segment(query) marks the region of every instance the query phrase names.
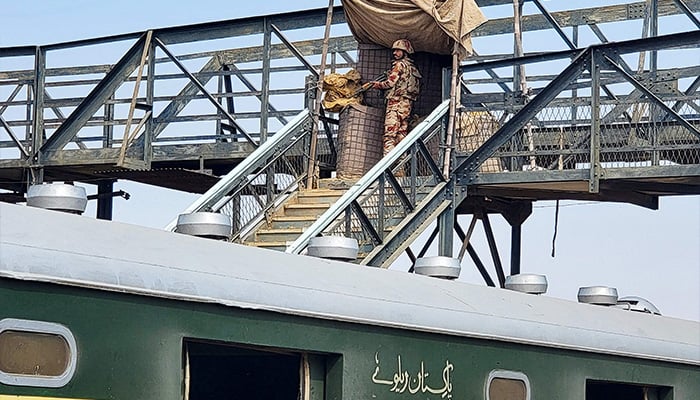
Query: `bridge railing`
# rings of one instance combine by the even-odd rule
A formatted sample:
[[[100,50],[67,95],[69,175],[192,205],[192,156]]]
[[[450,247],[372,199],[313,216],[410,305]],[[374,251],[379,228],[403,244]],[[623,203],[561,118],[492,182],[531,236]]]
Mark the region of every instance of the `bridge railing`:
[[[310,151],[311,117],[308,110],[304,110],[275,135],[259,147],[255,151],[185,210],[184,214],[198,212],[218,212],[230,217],[233,229],[231,241],[241,242],[252,229],[271,215],[280,204],[304,182],[307,175],[308,156]],[[176,230],[177,219],[174,219],[165,229]]]
[[[0,48],[0,160],[20,162],[5,163],[12,167],[30,164],[60,165],[67,159],[56,154],[60,150],[76,150],[69,156],[73,165],[94,162],[94,158],[116,160],[124,143],[130,144],[128,154],[147,164],[151,158],[183,160],[196,150],[209,151],[203,144],[234,143],[222,149],[229,152],[240,144],[241,155],[253,150],[246,145],[244,132],[254,138],[270,136],[305,107],[303,98],[306,92],[304,78],[308,69],[278,36],[277,31],[291,36],[301,55],[316,60],[321,48],[319,29],[323,23],[326,9],[312,10],[153,30],[147,45],[155,54],[144,66],[135,103],[133,95],[143,48],[132,46],[148,33],[141,32],[41,46]],[[546,4],[539,0],[526,2],[521,26],[524,31],[534,33],[533,46],[525,39],[526,53],[532,48],[552,50],[566,46],[575,47],[590,39],[582,33],[584,29],[592,31],[593,40],[608,41],[603,31],[610,27],[617,28],[618,37],[638,37],[637,27],[642,21],[646,28],[642,35],[656,35],[648,26],[670,32],[681,26],[700,26],[695,14],[700,4],[697,0],[677,0],[641,1],[587,8],[561,9],[572,5]],[[491,60],[508,54],[513,47],[509,40],[491,40],[494,36],[512,33],[514,24],[513,17],[502,13],[504,6],[512,6],[512,0],[477,0],[490,20],[474,32],[475,48],[484,54],[474,55],[473,60]],[[336,7],[333,14],[334,32],[329,44],[331,69],[352,66],[355,62],[352,56],[358,45],[349,33],[341,7]],[[517,96],[517,89],[508,87],[515,78],[490,72],[488,81],[508,90],[505,97]],[[128,68],[111,79],[109,72],[128,54]],[[211,98],[195,86],[192,76],[203,85]],[[100,85],[111,87],[98,96],[94,91]],[[63,127],[74,115],[79,121]],[[555,40],[540,40],[542,33]],[[212,151],[205,155],[215,158],[220,155]],[[686,25],[678,24],[685,13]],[[188,71],[183,71],[171,55]],[[235,124],[225,115],[235,116]],[[211,97],[222,106],[212,105]],[[131,144],[128,135],[137,136]],[[504,46],[508,52],[497,54]],[[142,123],[141,131],[132,131]]]
[[[563,171],[579,171],[590,180],[590,190],[596,192],[603,172],[621,168],[656,168],[661,175],[664,168],[676,176],[679,168],[688,167],[695,172],[700,163],[700,68],[696,65],[700,55],[700,30],[633,41],[595,45],[583,50],[574,50],[464,66],[463,97],[464,111],[459,118],[455,152],[464,162],[455,171],[464,178],[462,183],[490,182],[489,173],[499,173],[499,182],[510,179],[504,172]],[[534,75],[528,82],[533,87],[519,98],[505,93],[500,95],[479,88],[479,78],[470,81],[469,77],[488,70],[531,64],[538,68],[547,63],[565,66],[560,74],[552,78]],[[658,65],[645,65],[645,56],[659,60]],[[523,181],[523,174],[511,174],[514,180]]]
[[[305,108],[308,101],[308,76],[318,68],[303,58],[314,59],[320,53],[321,43],[317,28],[323,26],[325,10],[310,10],[291,13],[161,29],[43,46],[0,48],[0,161],[14,161],[18,165],[66,163],[66,155],[58,156],[57,152],[69,150],[72,164],[92,164],[97,159],[127,166],[148,167],[153,160],[197,161],[196,154],[208,159],[220,159],[237,152],[241,159]],[[355,65],[352,54],[357,46],[355,40],[346,33],[330,39],[331,68],[346,68]],[[344,14],[337,8],[333,24],[344,24]],[[285,35],[293,37],[293,42],[286,40]]]

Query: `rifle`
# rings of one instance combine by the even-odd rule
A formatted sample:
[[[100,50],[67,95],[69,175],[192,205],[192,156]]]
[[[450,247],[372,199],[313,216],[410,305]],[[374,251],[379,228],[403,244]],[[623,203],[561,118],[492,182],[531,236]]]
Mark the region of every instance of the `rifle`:
[[[364,83],[361,87],[361,88],[357,90],[353,93],[352,97],[356,97],[365,92],[373,87],[372,82],[375,81],[379,81],[386,80],[388,75],[387,71],[382,73],[376,77],[376,78],[369,82]]]

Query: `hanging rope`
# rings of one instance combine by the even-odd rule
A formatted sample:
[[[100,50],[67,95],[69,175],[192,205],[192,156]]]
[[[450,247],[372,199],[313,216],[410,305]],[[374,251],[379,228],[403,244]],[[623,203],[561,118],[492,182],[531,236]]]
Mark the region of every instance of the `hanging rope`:
[[[554,258],[555,256],[555,245],[557,234],[558,229],[559,209],[559,200],[556,200],[555,218],[554,225],[554,232],[552,242],[552,246],[551,257]]]

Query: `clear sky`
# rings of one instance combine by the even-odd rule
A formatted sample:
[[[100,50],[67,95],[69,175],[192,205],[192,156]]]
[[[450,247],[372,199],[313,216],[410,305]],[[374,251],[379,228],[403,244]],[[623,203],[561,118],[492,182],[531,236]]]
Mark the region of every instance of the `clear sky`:
[[[523,227],[522,271],[547,275],[550,287],[548,295],[574,300],[579,286],[604,285],[617,287],[621,296],[636,295],[650,299],[665,315],[700,320],[700,196],[661,198],[659,210],[655,211],[625,204],[604,204],[584,202],[565,202],[560,211],[555,258],[551,257],[555,210],[551,202],[535,202],[535,210]],[[125,0],[117,1],[73,0],[0,0],[3,21],[0,25],[0,47],[44,44],[172,26],[328,6],[328,1],[318,0],[270,1],[245,2],[241,1],[203,0],[192,2],[165,0]],[[124,189],[132,194],[131,200],[115,199],[115,220],[156,227],[164,226],[195,199],[195,195],[163,191],[154,197],[152,187],[119,181],[114,189]],[[508,265],[510,232],[500,218],[492,218],[504,264]],[[465,260],[461,280],[483,284],[471,261]],[[476,248],[483,259],[490,263],[483,235],[477,232],[474,238]],[[544,3],[552,9],[561,9],[571,5],[569,0],[551,0]],[[587,1],[586,6],[614,1]],[[479,52],[484,43],[475,40],[475,49]],[[408,268],[400,259],[395,268]],[[470,220],[462,218],[461,222],[465,230]],[[506,6],[498,12],[509,13]]]

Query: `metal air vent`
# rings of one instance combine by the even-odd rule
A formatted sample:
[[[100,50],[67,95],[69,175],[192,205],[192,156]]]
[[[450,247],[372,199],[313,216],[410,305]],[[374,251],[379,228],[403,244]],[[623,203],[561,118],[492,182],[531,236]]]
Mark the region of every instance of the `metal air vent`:
[[[224,214],[208,212],[195,212],[197,213],[183,214],[179,215],[177,221],[176,232],[193,236],[217,239],[229,239],[232,233],[232,225],[230,217]]]
[[[621,308],[633,311],[642,312],[658,315],[661,315],[660,311],[654,304],[647,300],[641,297],[633,296],[626,296],[621,298],[617,302],[617,306]]]
[[[604,286],[592,286],[588,287],[580,287],[578,293],[578,301],[582,303],[601,305],[616,305],[618,297],[617,289]]]
[[[29,206],[78,214],[82,214],[85,210],[87,203],[87,197],[85,189],[82,187],[61,183],[53,183],[49,184],[42,184],[30,186],[27,192],[27,205]]]
[[[505,284],[505,288],[511,290],[524,293],[533,294],[541,294],[546,293],[548,285],[546,277],[547,276],[535,274],[519,274],[506,277]]]
[[[349,238],[341,236],[322,236],[310,239],[309,244],[307,247],[307,254],[314,257],[329,259],[344,260],[349,261],[357,259],[358,251],[359,249],[357,240],[353,238]]]
[[[461,270],[460,261],[455,258],[443,256],[432,256],[430,257],[425,257],[419,258],[415,261],[414,270],[416,274],[445,279],[454,279],[458,278]]]

